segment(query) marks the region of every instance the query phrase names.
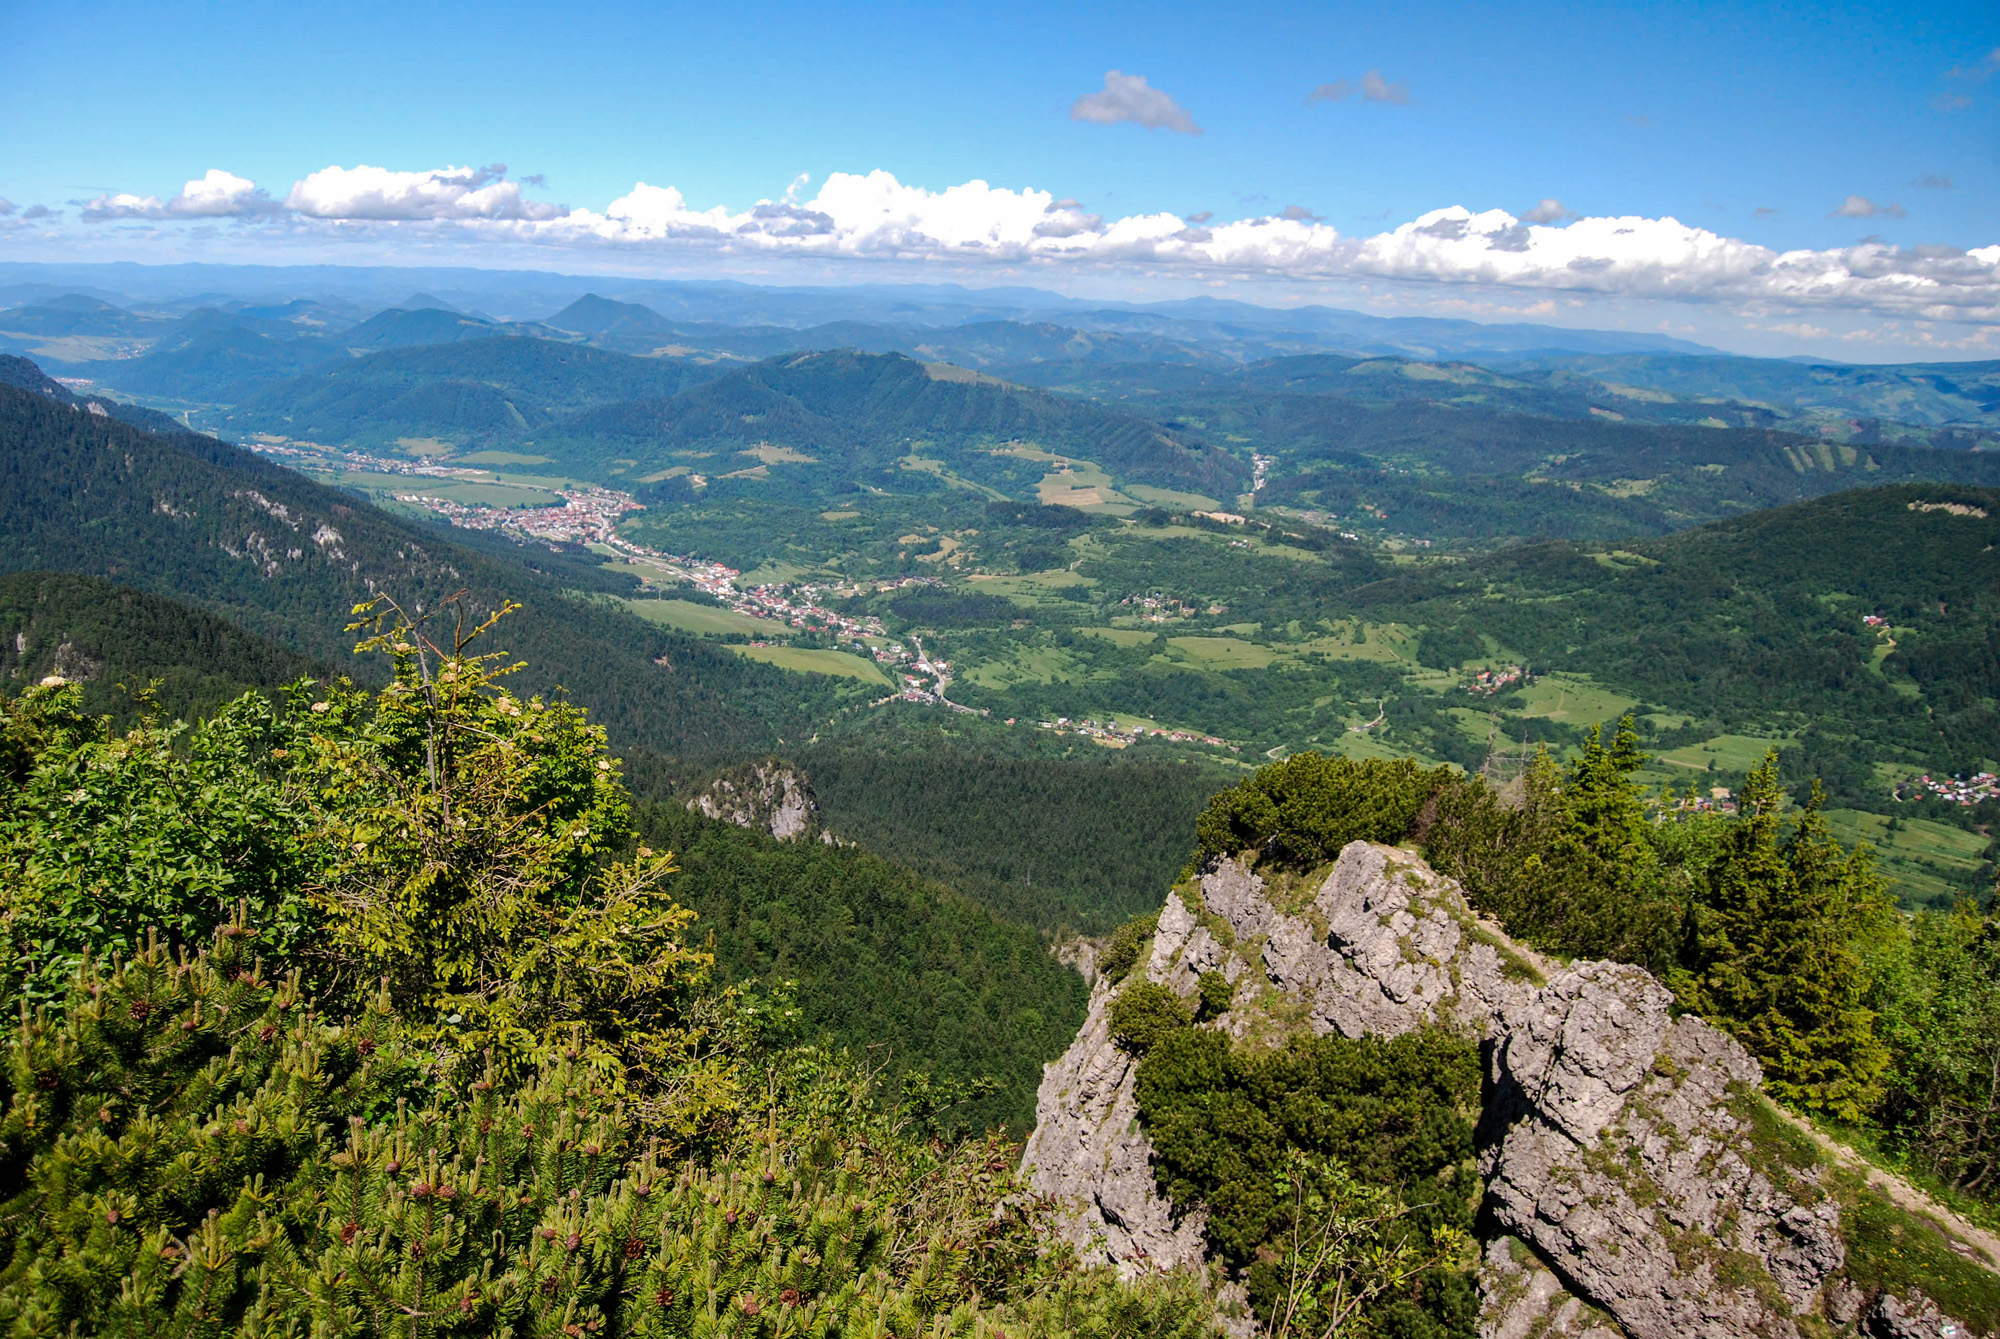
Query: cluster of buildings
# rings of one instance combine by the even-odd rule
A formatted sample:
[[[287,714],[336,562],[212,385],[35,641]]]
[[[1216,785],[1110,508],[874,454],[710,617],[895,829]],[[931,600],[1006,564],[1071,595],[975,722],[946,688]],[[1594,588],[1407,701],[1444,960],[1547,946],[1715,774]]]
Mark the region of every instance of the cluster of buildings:
[[[1992,799],[2000,799],[2000,778],[1993,773],[1983,771],[1967,776],[1933,778],[1928,774],[1898,785],[1893,792],[1895,799],[1938,798],[1967,807]]]
[[[1736,814],[1738,806],[1729,787],[1711,787],[1708,795],[1703,796],[1691,791],[1685,795],[1676,796],[1669,794],[1669,807],[1679,813],[1705,813]]]
[[[1126,596],[1119,602],[1121,607],[1133,608],[1142,611],[1138,616],[1145,622],[1163,622],[1194,617],[1198,612],[1195,607],[1181,599],[1163,596],[1134,594]],[[1218,605],[1212,612],[1221,611]]]
[[[1468,693],[1477,696],[1491,696],[1513,686],[1525,686],[1533,681],[1523,666],[1509,666],[1502,669],[1483,668],[1476,672],[1466,686]]]
[[[1862,616],[1863,625],[1872,628],[1883,628],[1888,626],[1888,620],[1883,616],[1872,614]]]
[[[616,523],[625,513],[642,507],[628,495],[603,488],[555,489],[563,505],[534,508],[500,508],[465,504],[448,499],[420,494],[396,494],[397,500],[426,507],[460,527],[478,530],[504,531],[539,540],[583,544],[611,544],[616,538]]]
[[[1110,720],[1098,721],[1087,718],[1076,720],[1061,716],[1053,721],[1046,720],[1038,722],[1039,728],[1061,734],[1075,734],[1123,745],[1146,737],[1183,743],[1196,743],[1233,749],[1237,746],[1222,738],[1191,731],[1139,726],[1126,726]]]

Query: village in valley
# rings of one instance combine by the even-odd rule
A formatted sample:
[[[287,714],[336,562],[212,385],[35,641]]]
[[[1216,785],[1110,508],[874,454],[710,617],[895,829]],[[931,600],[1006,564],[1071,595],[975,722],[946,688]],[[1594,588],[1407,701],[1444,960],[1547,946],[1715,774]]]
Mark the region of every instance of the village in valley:
[[[1926,774],[1900,784],[1894,789],[1893,796],[1899,801],[1928,798],[1936,798],[1968,808],[1987,800],[2000,799],[2000,777],[1991,772],[1983,771],[1967,775],[1936,777]]]

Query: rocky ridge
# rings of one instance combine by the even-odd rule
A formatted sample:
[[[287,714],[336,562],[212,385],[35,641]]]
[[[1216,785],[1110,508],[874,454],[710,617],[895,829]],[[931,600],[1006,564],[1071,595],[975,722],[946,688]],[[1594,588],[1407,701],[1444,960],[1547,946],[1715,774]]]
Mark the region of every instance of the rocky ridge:
[[[1193,997],[1201,974],[1220,970],[1237,988],[1231,1009],[1208,1024],[1255,1045],[1282,1036],[1283,1020],[1304,1017],[1314,1033],[1389,1036],[1431,1024],[1463,1029],[1483,1039],[1489,1081],[1477,1139],[1491,1232],[1480,1270],[1482,1336],[1661,1339],[1820,1335],[1829,1324],[1873,1335],[1942,1336],[1951,1322],[1918,1292],[1901,1298],[1857,1286],[1850,1277],[1840,1198],[1827,1167],[1759,1095],[1760,1068],[1736,1040],[1692,1016],[1673,1017],[1669,992],[1641,968],[1607,962],[1549,965],[1475,918],[1456,887],[1404,849],[1354,842],[1319,881],[1266,880],[1240,859],[1224,859],[1167,897],[1150,949],[1133,973]],[[1126,1272],[1201,1262],[1204,1224],[1199,1205],[1182,1212],[1158,1191],[1135,1099],[1136,1062],[1112,1041],[1108,1010],[1122,983],[1098,978],[1085,1025],[1066,1055],[1045,1069],[1034,1132],[1023,1154],[1034,1188],[1070,1203],[1072,1240]]]

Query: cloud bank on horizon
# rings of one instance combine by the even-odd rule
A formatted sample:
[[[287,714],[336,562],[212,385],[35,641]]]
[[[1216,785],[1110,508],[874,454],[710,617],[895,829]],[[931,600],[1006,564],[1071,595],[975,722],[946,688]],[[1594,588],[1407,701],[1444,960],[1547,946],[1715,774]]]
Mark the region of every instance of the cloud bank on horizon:
[[[506,243],[559,250],[937,261],[964,269],[1003,265],[1299,281],[1370,278],[1517,291],[1678,300],[1797,311],[1823,310],[2000,327],[2000,243],[1974,248],[1898,247],[1873,238],[1835,249],[1779,251],[1665,217],[1578,217],[1550,198],[1516,215],[1499,209],[1436,208],[1374,235],[1349,235],[1300,209],[1225,221],[1160,213],[1107,217],[1041,189],[997,187],[977,178],[939,191],[904,183],[887,171],[831,174],[807,200],[798,182],[783,196],[741,210],[693,208],[677,188],[640,183],[599,211],[531,200],[504,164],[419,171],[329,165],[294,182],[281,198],[234,173],[212,168],[168,199],[115,192],[77,203],[86,225],[145,224],[162,231],[235,220],[238,227],[294,235],[327,232],[349,238],[415,233],[467,245]],[[1165,93],[1112,71],[1103,92],[1078,100],[1073,116],[1198,134],[1200,130]],[[1833,213],[1861,219],[1898,210],[1851,195]],[[1,215],[0,228],[47,226]]]

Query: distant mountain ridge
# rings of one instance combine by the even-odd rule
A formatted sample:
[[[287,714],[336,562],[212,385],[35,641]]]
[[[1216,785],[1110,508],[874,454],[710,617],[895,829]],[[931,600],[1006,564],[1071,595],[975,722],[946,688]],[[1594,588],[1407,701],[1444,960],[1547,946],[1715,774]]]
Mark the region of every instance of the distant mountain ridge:
[[[343,444],[384,445],[405,437],[433,438],[461,447],[515,443],[569,415],[605,403],[674,394],[712,373],[699,364],[634,357],[581,344],[512,337],[487,330],[485,337],[405,345],[326,365],[298,378],[267,384],[223,417],[232,430]]]
[[[1245,462],[1218,448],[1135,415],[1041,392],[947,365],[922,363],[899,354],[870,354],[839,350],[774,358],[701,384],[670,399],[642,400],[588,411],[551,430],[541,445],[572,458],[626,456],[638,461],[632,472],[673,463],[674,452],[779,447],[838,469],[882,469],[926,443],[976,480],[989,449],[1024,442],[1048,452],[1092,460],[1120,477],[1234,493],[1249,477]]]

